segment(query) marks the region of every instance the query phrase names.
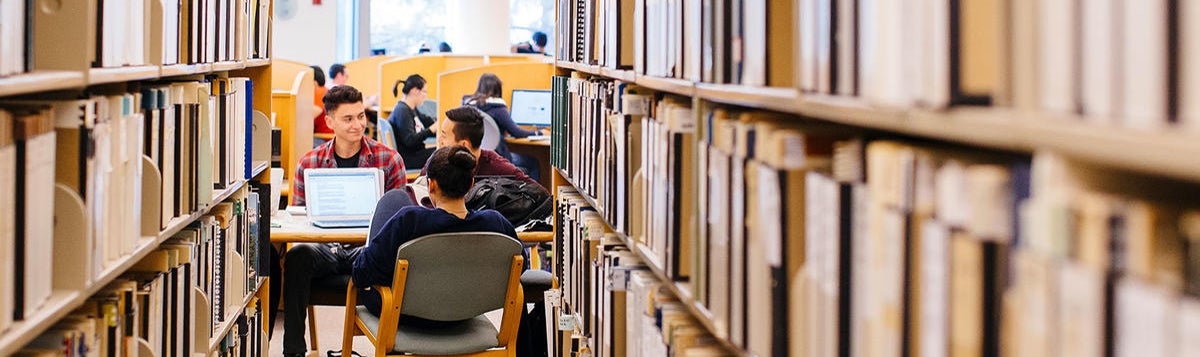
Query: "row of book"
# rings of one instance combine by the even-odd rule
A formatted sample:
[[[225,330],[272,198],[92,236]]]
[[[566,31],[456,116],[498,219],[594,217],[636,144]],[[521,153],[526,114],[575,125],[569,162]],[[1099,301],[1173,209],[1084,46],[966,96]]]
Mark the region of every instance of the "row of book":
[[[1200,103],[1192,99],[1200,89],[1200,68],[1192,58],[1200,52],[1200,38],[1191,31],[1200,18],[1200,7],[1189,2],[1106,0],[1093,4],[1037,1],[835,0],[738,1],[720,0],[689,1],[673,0],[560,0],[557,59],[563,61],[634,70],[639,75],[684,79],[695,82],[798,88],[802,93],[860,97],[870,104],[888,107],[942,107],[954,105],[994,105],[1083,117],[1088,123],[1148,130],[1200,127]]]
[[[1092,167],[1039,152],[1030,157],[870,137],[852,129],[773,113],[682,101],[607,79],[589,79],[556,77],[566,114],[553,124],[580,139],[579,143],[555,141],[561,167],[580,193],[598,204],[577,215],[586,232],[611,230],[628,236],[650,259],[644,262],[690,291],[690,298],[703,307],[717,336],[750,353],[760,355],[899,355],[906,352],[929,354],[1103,355],[1191,355],[1197,332],[1195,310],[1200,283],[1200,243],[1196,243],[1197,205],[1179,199],[1200,193],[1200,185]],[[605,276],[576,270],[594,266],[585,259],[604,251],[600,238],[590,244],[562,241],[566,296],[589,296],[587,285]],[[644,111],[613,106],[621,98],[648,98]],[[613,126],[613,117],[625,117],[624,126]],[[622,167],[628,175],[603,174]],[[594,306],[578,301],[584,312]]]
[[[27,42],[25,36],[26,10],[25,12],[26,0],[5,0],[0,2],[0,38],[5,39],[0,44],[0,77],[26,72]]]
[[[618,235],[608,228],[594,208],[573,187],[560,187],[557,197],[559,235],[555,236],[566,255],[562,257],[563,268],[559,275],[562,286],[562,302],[554,313],[558,316],[579,316],[580,320],[570,335],[574,341],[563,350],[566,341],[559,340],[549,341],[553,356],[587,351],[596,356],[723,356],[730,355],[700,324],[662,281],[653,275]]]
[[[0,286],[0,330],[35,313],[55,290],[80,290],[160,233],[172,220],[213,205],[213,196],[250,175],[251,140],[250,113],[251,82],[246,78],[214,78],[210,80],[152,84],[139,91],[86,94],[82,99],[41,97],[35,100],[7,100],[0,103],[0,259]],[[146,181],[145,175],[161,176],[161,187]],[[61,275],[55,269],[68,269]],[[55,268],[68,263],[70,268]]]
[[[261,314],[266,304],[255,298],[261,278],[269,274],[266,270],[256,271],[257,263],[251,264],[253,252],[238,251],[236,247],[245,247],[252,235],[224,236],[220,225],[222,217],[238,206],[257,197],[257,190],[247,189],[192,226],[175,235],[76,310],[24,347],[17,355],[40,356],[187,356],[197,354],[226,356],[261,356],[266,351],[265,320]],[[225,336],[213,336],[217,327],[231,323],[230,333]],[[214,337],[221,337],[217,352],[208,350]],[[247,221],[240,221],[242,226],[231,231],[244,231],[251,227]],[[214,283],[223,285],[214,289]],[[247,210],[246,215],[257,213]]]
[[[81,70],[87,67],[106,68],[127,66],[211,63],[225,61],[243,61],[255,58],[269,58],[271,22],[271,0],[99,0],[73,1],[53,6],[27,6],[26,0],[5,0],[0,6],[0,77],[38,70]],[[65,48],[85,52],[84,61],[61,57]],[[95,34],[89,38],[85,33]],[[89,26],[93,32],[85,31]]]

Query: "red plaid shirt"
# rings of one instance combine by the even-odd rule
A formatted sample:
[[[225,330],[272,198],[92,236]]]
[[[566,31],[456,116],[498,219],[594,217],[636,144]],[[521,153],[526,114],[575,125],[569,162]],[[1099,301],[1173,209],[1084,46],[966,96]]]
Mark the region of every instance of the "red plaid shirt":
[[[385,190],[389,190],[404,187],[406,182],[405,169],[401,155],[394,150],[364,135],[358,161],[358,167],[364,168],[376,167],[381,169],[386,180]],[[297,170],[292,179],[292,204],[298,206],[305,206],[305,193],[304,170],[310,168],[337,168],[333,146],[335,141],[331,140],[307,152],[299,161]]]

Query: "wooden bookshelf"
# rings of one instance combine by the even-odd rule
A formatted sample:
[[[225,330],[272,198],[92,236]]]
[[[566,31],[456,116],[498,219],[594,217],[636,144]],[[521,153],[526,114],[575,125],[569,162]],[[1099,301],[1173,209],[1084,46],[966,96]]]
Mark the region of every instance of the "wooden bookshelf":
[[[270,161],[258,161],[254,163],[253,168],[251,173],[251,177],[257,177],[264,172],[269,169]]]
[[[160,77],[165,77],[189,75],[204,74],[212,71],[212,64],[177,64],[175,65],[165,65],[161,67]]]
[[[226,61],[222,62],[218,62],[213,64],[213,71],[227,71],[238,70],[246,68],[246,63],[241,61]]]
[[[85,86],[85,80],[82,73],[70,71],[36,71],[28,73],[4,77],[0,77],[0,97],[42,92],[58,90],[81,88]]]
[[[158,77],[160,73],[160,67],[152,65],[144,65],[140,66],[115,67],[111,68],[93,68],[89,70],[88,77],[88,84],[91,85],[115,83],[153,79]]]
[[[1180,130],[1156,132],[1086,124],[1084,116],[1041,112],[1024,112],[1008,108],[982,107],[960,107],[947,109],[885,108],[871,105],[858,98],[821,95],[804,95],[791,88],[776,88],[689,82],[684,80],[636,75],[635,83],[655,90],[698,98],[716,103],[775,111],[802,117],[873,130],[938,140],[998,150],[1028,153],[1040,150],[1056,151],[1083,160],[1111,167],[1200,182],[1200,167],[1180,157],[1200,157],[1200,134],[1190,134]],[[558,62],[558,67],[621,80],[627,79],[609,75],[615,70]]]
[[[84,289],[79,291],[54,290],[50,298],[36,314],[31,318],[16,322],[4,333],[0,337],[0,355],[10,355],[15,353],[39,335],[76,309],[80,307],[91,297],[106,287],[114,280],[155,250],[164,242],[213,208],[211,206],[182,217],[173,218],[157,237],[143,237],[132,254],[126,256],[104,268],[95,280]],[[247,181],[241,180],[214,196],[214,202],[219,202],[228,198],[243,187]]]
[[[268,58],[257,58],[255,59],[250,59],[245,62],[245,67],[248,68],[266,66],[271,64],[271,60]]]
[[[267,279],[263,277],[259,277],[256,287],[243,299],[236,309],[228,312],[224,322],[221,323],[215,331],[208,344],[209,348],[208,351],[216,351],[217,349],[228,334],[236,322],[236,318],[243,313],[246,307],[260,294],[261,290],[265,285]]]
[[[705,306],[694,298],[690,284],[683,282],[675,281],[668,276],[665,269],[658,265],[660,258],[647,247],[635,241],[625,233],[619,232],[608,221],[604,220],[606,227],[619,237],[624,245],[629,248],[631,252],[635,253],[641,261],[676,297],[682,305],[686,306],[693,317],[728,351],[738,356],[748,356],[747,353],[734,345],[716,329],[712,315]],[[584,198],[590,206],[598,210],[602,207],[595,198],[579,190],[579,186],[575,182],[567,173],[560,168],[553,168],[571,187],[576,188],[578,195]],[[577,311],[572,311],[578,321],[582,321],[579,317]]]

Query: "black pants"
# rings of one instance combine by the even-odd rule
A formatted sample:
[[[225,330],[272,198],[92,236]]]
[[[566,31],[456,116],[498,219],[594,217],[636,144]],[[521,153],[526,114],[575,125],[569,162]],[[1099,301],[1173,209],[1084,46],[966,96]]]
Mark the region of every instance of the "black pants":
[[[347,248],[337,244],[309,243],[295,244],[285,255],[283,291],[284,313],[283,354],[307,353],[305,337],[307,312],[312,282],[333,276],[351,274],[353,262],[361,252],[362,247]]]

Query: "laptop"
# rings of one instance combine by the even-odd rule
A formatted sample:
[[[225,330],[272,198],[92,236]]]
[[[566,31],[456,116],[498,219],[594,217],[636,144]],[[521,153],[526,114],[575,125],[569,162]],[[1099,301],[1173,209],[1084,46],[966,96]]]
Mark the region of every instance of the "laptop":
[[[552,114],[551,110],[552,100],[552,94],[550,90],[518,90],[512,91],[512,101],[510,109],[510,115],[514,122],[519,125],[532,126],[543,128],[551,126],[551,122]]]
[[[383,194],[384,182],[382,171],[377,168],[351,168],[347,169],[329,168],[305,169],[305,177],[307,210],[307,219],[315,226],[325,228],[356,228],[369,226],[378,201]]]

